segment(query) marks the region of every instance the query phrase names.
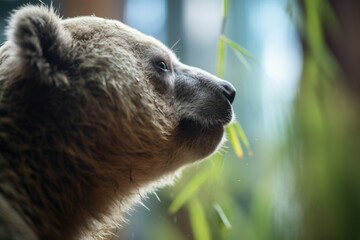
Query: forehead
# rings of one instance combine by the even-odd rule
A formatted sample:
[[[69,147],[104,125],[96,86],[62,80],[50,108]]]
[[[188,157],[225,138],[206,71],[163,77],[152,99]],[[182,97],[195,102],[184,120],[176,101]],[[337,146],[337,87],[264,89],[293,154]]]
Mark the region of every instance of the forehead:
[[[156,53],[166,55],[173,59],[176,59],[175,54],[161,42],[150,36],[144,34],[116,20],[105,19],[93,16],[89,16],[85,17],[76,17],[62,20],[62,25],[71,33],[74,38],[83,41],[95,41],[99,43],[104,42],[120,45],[123,47],[128,47],[144,54],[149,53]]]

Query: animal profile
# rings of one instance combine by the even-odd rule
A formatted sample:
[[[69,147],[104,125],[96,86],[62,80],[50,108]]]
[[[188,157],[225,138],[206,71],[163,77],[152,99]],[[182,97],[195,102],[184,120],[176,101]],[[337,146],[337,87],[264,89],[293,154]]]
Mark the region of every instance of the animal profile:
[[[12,13],[6,33],[7,39],[0,50],[0,239],[20,240],[65,239],[97,239],[105,236],[120,223],[124,214],[143,195],[171,182],[173,178],[183,167],[208,157],[224,142],[224,128],[233,118],[232,102],[235,96],[235,89],[231,84],[197,68],[182,64],[169,49],[157,40],[125,25],[118,21],[100,18],[94,16],[62,19],[50,8],[42,6],[26,6]]]

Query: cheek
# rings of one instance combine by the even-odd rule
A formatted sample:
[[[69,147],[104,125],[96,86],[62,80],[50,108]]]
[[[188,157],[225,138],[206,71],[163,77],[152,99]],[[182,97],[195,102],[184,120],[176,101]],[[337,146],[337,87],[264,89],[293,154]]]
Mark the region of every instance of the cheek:
[[[155,90],[155,91],[161,95],[168,96],[173,93],[174,89],[174,82],[173,75],[170,73],[159,74],[155,72],[149,72],[148,70],[147,79],[149,79],[150,83]]]

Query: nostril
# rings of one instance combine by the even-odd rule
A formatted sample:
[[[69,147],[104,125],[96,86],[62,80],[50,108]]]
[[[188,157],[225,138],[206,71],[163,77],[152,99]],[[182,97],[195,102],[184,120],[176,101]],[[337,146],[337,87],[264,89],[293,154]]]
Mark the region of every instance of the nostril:
[[[234,103],[233,102],[235,98],[236,93],[236,89],[229,83],[226,82],[222,84],[222,87],[223,93],[227,99],[228,99],[230,103]]]

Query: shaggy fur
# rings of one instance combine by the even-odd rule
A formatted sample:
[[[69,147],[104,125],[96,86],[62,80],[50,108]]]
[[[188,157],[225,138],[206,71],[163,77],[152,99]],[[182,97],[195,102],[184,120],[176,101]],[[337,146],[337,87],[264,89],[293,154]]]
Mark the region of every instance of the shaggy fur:
[[[115,223],[119,223],[123,214],[143,194],[170,182],[173,176],[181,167],[206,157],[215,151],[223,139],[224,126],[232,120],[232,102],[236,92],[230,84],[199,69],[187,66],[179,62],[173,53],[158,41],[116,21],[93,17],[81,17],[63,20],[47,7],[27,6],[15,12],[11,17],[7,31],[7,40],[0,49],[0,239],[58,239],[99,238],[110,232]]]

